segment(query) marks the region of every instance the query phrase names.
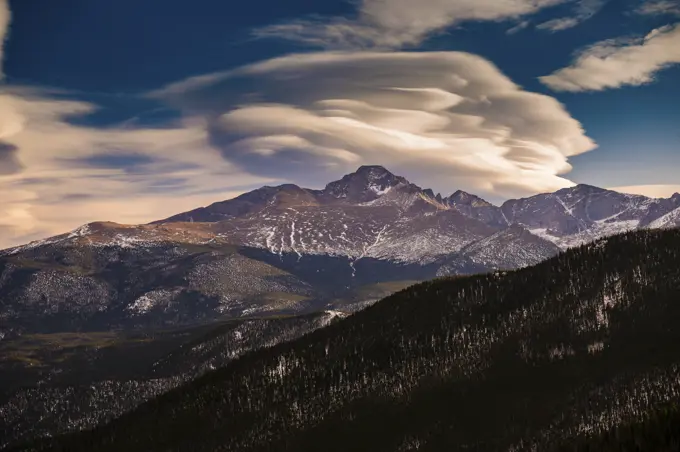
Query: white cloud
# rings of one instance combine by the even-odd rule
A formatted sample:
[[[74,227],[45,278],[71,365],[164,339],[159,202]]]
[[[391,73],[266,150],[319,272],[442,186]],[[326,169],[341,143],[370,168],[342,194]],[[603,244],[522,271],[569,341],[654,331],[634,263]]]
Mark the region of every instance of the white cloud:
[[[621,186],[609,188],[609,189],[623,193],[637,194],[655,198],[667,198],[672,196],[677,193],[680,193],[680,185],[639,185],[635,186]]]
[[[671,15],[680,16],[680,1],[676,0],[646,0],[640,7],[635,10],[636,13],[642,15]]]
[[[110,220],[125,223],[139,223],[160,219],[185,210],[237,195],[248,186],[258,186],[273,179],[251,176],[223,159],[219,151],[209,141],[210,136],[205,118],[188,117],[164,128],[141,128],[124,124],[117,127],[95,128],[74,125],[69,119],[95,112],[97,105],[67,99],[68,94],[60,91],[0,84],[0,248],[64,232],[89,221]],[[7,0],[0,0],[0,74],[4,43],[9,32],[10,12]]]
[[[255,35],[261,37],[277,37],[294,40],[313,45],[339,49],[375,47],[382,48],[396,48],[406,45],[415,45],[432,33],[468,21],[500,21],[519,18],[571,0],[402,0],[362,0],[359,4],[356,19],[336,18],[313,18],[269,26],[256,30]]]
[[[536,26],[537,29],[542,29],[554,32],[565,30],[576,26],[596,15],[606,4],[609,0],[580,0],[575,7],[574,14],[571,16],[558,18],[547,21]]]
[[[187,119],[171,127],[158,129],[125,127],[91,128],[70,124],[67,118],[95,111],[95,106],[87,103],[61,99],[44,90],[10,87],[0,88],[0,230],[0,248],[64,232],[89,221],[108,220],[124,223],[143,223],[166,217],[181,211],[233,196],[243,191],[243,186],[260,185],[272,179],[251,176],[225,161],[217,149],[210,144],[205,121],[199,118]],[[10,155],[19,165],[8,165],[2,148],[10,149]],[[125,158],[133,159],[126,163]]]
[[[491,195],[512,196],[556,189],[573,184],[560,176],[571,169],[567,158],[593,149],[595,145],[585,134],[580,124],[552,97],[524,91],[483,58],[462,52],[327,52],[286,56],[226,72],[207,75],[178,82],[152,94],[193,115],[201,115],[210,121],[211,141],[221,148],[225,158],[249,172],[267,177],[282,173],[303,183],[318,183],[353,169],[360,163],[378,163],[446,194],[460,188]]]
[[[548,76],[540,77],[541,81],[552,89],[562,91],[594,91],[631,85],[635,86],[651,83],[654,79],[654,75],[659,71],[674,64],[680,63],[680,24],[655,29],[642,39],[628,39],[603,41],[584,50],[569,67],[561,69]]]
[[[511,35],[515,34],[527,28],[531,23],[529,20],[523,20],[525,21],[521,21],[511,28],[506,31],[506,34]]]
[[[564,17],[550,20],[546,22],[540,24],[536,26],[537,29],[548,30],[554,32],[560,31],[575,27],[581,23],[581,20],[575,17]]]
[[[11,19],[11,14],[8,2],[8,0],[0,0],[0,81],[3,77],[2,64],[4,60],[4,48],[6,39],[8,35],[9,28]]]

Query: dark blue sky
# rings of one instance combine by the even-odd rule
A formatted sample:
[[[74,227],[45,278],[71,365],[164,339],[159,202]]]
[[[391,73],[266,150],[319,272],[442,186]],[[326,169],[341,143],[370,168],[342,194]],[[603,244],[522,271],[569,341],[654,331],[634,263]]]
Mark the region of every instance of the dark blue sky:
[[[225,71],[289,54],[325,51],[323,45],[292,39],[290,30],[272,33],[283,37],[256,37],[255,29],[293,23],[305,28],[300,34],[309,37],[315,27],[336,24],[378,31],[371,39],[383,52],[461,51],[483,57],[524,90],[544,94],[561,102],[599,148],[568,159],[574,171],[561,175],[569,180],[607,187],[658,185],[680,186],[680,68],[678,55],[657,63],[667,67],[648,71],[652,79],[635,86],[627,83],[569,92],[542,83],[539,78],[573,65],[578,52],[610,39],[615,50],[642,43],[631,39],[643,37],[655,29],[680,23],[680,2],[676,0],[562,0],[559,6],[534,9],[525,14],[503,14],[478,20],[452,15],[447,26],[432,26],[415,39],[400,38],[401,45],[379,46],[382,36],[399,35],[399,20],[409,28],[408,3],[392,0],[383,3],[395,8],[380,9],[374,0],[343,1],[339,0],[251,0],[244,2],[213,0],[180,1],[176,0],[8,0],[13,17],[4,52],[5,87],[57,88],[65,91],[51,96],[61,100],[82,101],[98,108],[95,112],[64,115],[66,123],[96,131],[176,127],[187,115],[186,100],[178,104],[162,99],[151,99],[145,94],[189,77]],[[159,160],[140,151],[141,158],[126,143],[83,158],[83,167],[98,161],[102,168],[136,166]],[[230,162],[255,177],[252,181],[238,180],[224,188],[254,186],[263,174],[237,159]],[[576,17],[578,25],[559,31],[548,31],[539,24],[566,17]],[[325,175],[298,180],[295,172],[277,178],[309,185],[320,184]],[[645,52],[655,51],[650,44],[634,55],[630,65],[650,64]],[[675,41],[680,49],[680,34],[662,28],[669,50]],[[451,0],[451,4],[486,5],[495,5],[488,0]],[[640,15],[639,8],[663,3],[666,10]],[[431,16],[414,8],[412,13],[433,22],[441,12],[434,11]],[[466,186],[466,181],[452,177],[449,191]],[[238,98],[229,93],[223,113],[229,112]],[[21,145],[10,142],[27,168],[32,157],[22,158]],[[527,20],[526,27],[513,34],[507,30]],[[391,164],[372,153],[369,163]],[[175,173],[162,175],[162,180],[184,180]],[[319,151],[316,141],[309,150],[317,159]],[[352,79],[351,66],[345,73],[341,67],[342,78]],[[204,188],[205,194],[217,191],[215,184]],[[527,0],[511,0],[508,4],[529,4]],[[227,94],[215,92],[215,104]],[[229,161],[230,151],[221,148],[222,156]],[[297,155],[292,148],[280,155]],[[200,187],[192,186],[191,194],[201,192]],[[182,157],[189,169],[191,159]],[[410,69],[415,77],[421,68]],[[177,195],[188,193],[180,186]]]
[[[275,22],[315,13],[322,14],[338,14],[352,11],[346,3],[339,1],[291,1],[251,0],[244,2],[205,0],[182,1],[178,0],[128,0],[106,1],[76,0],[19,0],[10,2],[14,15],[11,39],[7,51],[9,57],[4,68],[12,80],[89,91],[112,93],[127,93],[153,89],[170,82],[190,76],[224,69],[268,58],[295,50],[294,46],[274,41],[260,41],[252,39],[251,30]]]

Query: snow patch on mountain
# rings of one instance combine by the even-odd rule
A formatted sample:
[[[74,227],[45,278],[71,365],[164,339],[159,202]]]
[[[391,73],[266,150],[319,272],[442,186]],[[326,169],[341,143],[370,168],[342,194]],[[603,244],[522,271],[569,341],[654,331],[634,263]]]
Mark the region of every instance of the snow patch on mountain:
[[[90,235],[92,232],[91,226],[88,224],[86,224],[74,230],[67,235],[66,239],[70,239],[78,237],[84,237]]]
[[[514,226],[507,229],[502,230],[490,236],[472,243],[461,250],[460,254],[474,264],[481,267],[503,269],[511,269],[522,268],[534,265],[559,252],[559,248],[550,242],[535,236],[523,228]]]
[[[319,327],[323,327],[327,326],[331,323],[336,320],[347,318],[351,313],[333,310],[327,310],[323,313],[324,315],[320,318]]]
[[[181,292],[181,289],[175,289],[171,290],[165,289],[158,289],[146,293],[138,298],[131,304],[126,307],[125,310],[129,311],[135,315],[140,315],[145,314],[152,309],[161,306],[170,304],[175,297]]]
[[[378,196],[381,196],[389,192],[392,188],[393,187],[389,186],[382,187],[373,183],[371,183],[367,188]]]
[[[635,230],[639,227],[640,220],[612,221],[607,222],[603,220],[595,222],[589,227],[582,230],[574,234],[563,235],[559,235],[545,228],[527,229],[533,234],[543,239],[551,242],[564,250],[586,244],[597,240],[601,238]]]

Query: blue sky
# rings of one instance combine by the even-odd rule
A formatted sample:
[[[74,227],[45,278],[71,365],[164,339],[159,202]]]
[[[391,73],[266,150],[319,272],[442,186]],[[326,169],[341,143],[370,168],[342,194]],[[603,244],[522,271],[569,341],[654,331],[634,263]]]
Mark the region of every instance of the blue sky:
[[[17,243],[101,219],[132,223],[150,221],[174,212],[226,198],[260,185],[287,182],[316,187],[363,164],[381,164],[445,195],[464,188],[494,201],[585,183],[664,197],[680,190],[680,26],[680,0],[515,0],[429,0],[294,1],[254,0],[246,2],[157,0],[102,2],[87,0],[0,0],[0,36],[5,36],[0,94],[0,187],[6,195],[0,202],[0,246]]]

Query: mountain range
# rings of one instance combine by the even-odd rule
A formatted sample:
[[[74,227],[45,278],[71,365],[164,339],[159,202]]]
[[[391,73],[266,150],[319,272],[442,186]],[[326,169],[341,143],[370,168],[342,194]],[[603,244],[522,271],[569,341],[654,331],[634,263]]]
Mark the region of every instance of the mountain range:
[[[263,188],[232,199],[171,217],[158,223],[197,221],[202,222],[226,222],[219,235],[231,241],[269,250],[273,253],[330,254],[342,255],[354,258],[371,257],[401,262],[429,263],[442,256],[461,251],[468,244],[511,226],[518,226],[564,250],[605,236],[645,227],[671,227],[680,224],[680,193],[666,199],[654,199],[638,195],[624,194],[587,185],[581,185],[523,199],[506,201],[502,206],[495,206],[480,197],[458,190],[448,198],[419,187],[379,166],[362,166],[355,172],[327,185],[324,190],[310,190],[291,185]],[[342,237],[352,237],[354,243],[347,243]],[[415,243],[410,249],[406,242]]]
[[[79,330],[90,331],[190,324],[224,318],[303,313],[332,309],[354,311],[379,298],[372,288],[387,283],[402,286],[439,276],[470,274],[498,269],[513,269],[534,265],[567,249],[609,235],[636,229],[680,226],[680,194],[667,199],[654,199],[582,185],[495,206],[477,196],[459,190],[445,197],[416,185],[380,166],[364,166],[317,191],[288,184],[254,190],[238,197],[145,225],[124,225],[102,222],[87,224],[71,232],[0,252],[0,336]]]

